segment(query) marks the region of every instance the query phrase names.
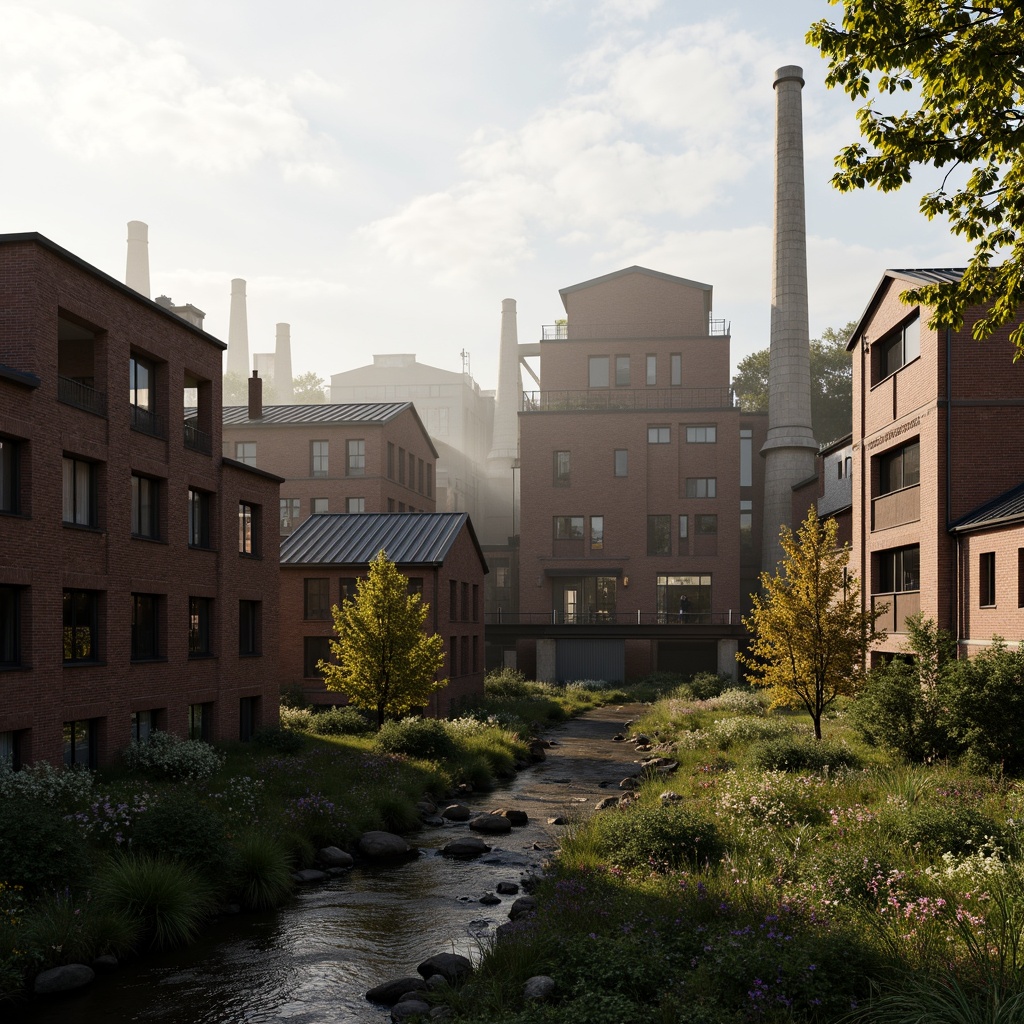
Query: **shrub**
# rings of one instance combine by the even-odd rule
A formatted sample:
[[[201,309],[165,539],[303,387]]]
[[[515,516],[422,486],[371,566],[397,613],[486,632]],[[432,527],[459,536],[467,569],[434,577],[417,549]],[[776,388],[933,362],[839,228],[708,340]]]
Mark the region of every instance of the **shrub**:
[[[530,690],[523,673],[515,669],[505,667],[501,669],[490,671],[485,677],[484,688],[486,696],[504,698],[520,698],[529,696]]]
[[[720,696],[724,690],[734,685],[734,680],[730,676],[708,672],[701,672],[693,675],[686,685],[694,698],[700,700],[706,700]]]
[[[398,721],[387,721],[381,728],[374,741],[375,748],[382,753],[401,754],[427,760],[444,760],[452,758],[456,753],[456,744],[446,729],[444,723],[435,719],[409,717]]]
[[[308,707],[290,707],[281,705],[279,715],[281,729],[307,733],[312,733],[313,719],[313,710]]]
[[[332,707],[312,712],[311,731],[316,735],[363,735],[374,731],[375,726],[367,717],[355,708],[347,707]]]
[[[334,844],[340,841],[346,832],[340,809],[322,793],[308,790],[305,795],[287,800],[284,809],[284,821],[289,828],[315,847]]]
[[[821,771],[828,768],[855,768],[860,766],[860,759],[852,750],[832,742],[814,741],[788,736],[762,740],[752,745],[748,755],[751,766],[758,770],[767,771],[780,770],[790,772]]]
[[[765,711],[766,695],[749,687],[737,687],[724,690],[719,696],[710,698],[703,702],[702,710],[731,711],[741,715],[756,716],[763,716]]]
[[[727,749],[735,743],[747,743],[791,736],[796,729],[787,719],[777,718],[759,718],[744,716],[716,720],[709,730],[722,749]]]
[[[718,861],[725,849],[714,824],[698,817],[680,806],[651,806],[635,805],[627,809],[614,810],[595,816],[589,824],[596,834],[598,850],[616,864],[629,868],[651,868],[659,870],[698,866],[710,861]]]
[[[291,869],[288,863],[288,854],[276,837],[257,831],[248,831],[241,836],[232,852],[229,873],[230,890],[244,909],[256,911],[269,910],[283,904],[292,891]]]
[[[304,709],[310,706],[308,700],[306,699],[304,690],[301,684],[294,684],[287,686],[282,686],[280,692],[279,704],[280,708],[297,709]]]
[[[32,899],[47,890],[62,890],[80,885],[88,875],[89,861],[88,852],[76,825],[53,806],[37,802],[23,795],[0,799],[0,864],[3,875],[0,881],[21,888],[27,898]]]
[[[209,888],[193,870],[181,863],[132,854],[113,859],[97,878],[94,890],[97,900],[107,909],[139,922],[143,941],[154,948],[165,949],[185,944],[194,938],[211,911],[212,897]]]
[[[1001,838],[999,827],[992,819],[970,807],[923,804],[904,809],[890,806],[881,818],[885,831],[893,840],[908,847],[920,846],[924,850],[936,854],[951,853],[955,855],[967,854],[981,850],[989,839],[999,842]]]
[[[8,762],[0,762],[0,801],[23,798],[38,804],[70,811],[85,805],[91,797],[94,784],[94,774],[81,766],[57,768],[43,761],[15,772]]]
[[[205,742],[198,740],[182,740],[172,734],[158,731],[152,733],[147,742],[133,742],[122,751],[122,761],[129,771],[153,777],[177,781],[202,781],[213,775],[224,764],[224,757]]]
[[[38,953],[36,967],[47,968],[66,963],[87,963],[98,956],[110,953],[121,957],[133,949],[138,939],[139,923],[118,912],[107,909],[88,896],[78,900],[68,890],[48,893],[37,901],[26,916],[22,941]]]
[[[295,753],[303,748],[303,739],[298,733],[278,727],[264,727],[255,731],[250,740],[256,749],[285,754]]]
[[[142,854],[181,862],[207,874],[213,874],[222,868],[228,854],[225,820],[220,813],[202,803],[188,791],[165,796],[136,821],[133,832],[133,849]]]

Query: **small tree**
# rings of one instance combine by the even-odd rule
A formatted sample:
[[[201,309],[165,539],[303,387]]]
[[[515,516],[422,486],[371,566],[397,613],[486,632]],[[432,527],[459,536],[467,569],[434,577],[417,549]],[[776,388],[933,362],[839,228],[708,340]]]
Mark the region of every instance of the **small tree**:
[[[859,582],[846,572],[849,546],[837,547],[837,523],[832,519],[821,521],[813,506],[795,535],[787,526],[781,530],[781,542],[785,555],[778,574],[761,573],[761,593],[753,596],[753,613],[742,621],[753,637],[749,649],[736,657],[747,668],[749,682],[770,689],[771,706],[803,706],[812,718],[816,740],[821,740],[821,719],[825,710],[840,696],[854,693],[862,676],[868,648],[886,636],[875,629],[875,622],[884,609],[861,611]]]
[[[324,404],[326,400],[326,381],[313,370],[293,378],[293,404]]]
[[[343,692],[354,706],[376,710],[378,729],[388,715],[397,715],[427,702],[430,694],[447,685],[447,681],[434,678],[444,662],[442,637],[422,631],[428,608],[417,594],[409,594],[407,581],[382,550],[370,564],[368,576],[357,581],[355,597],[331,608],[337,639],[332,639],[330,645],[335,663],[320,661],[317,668],[323,673],[327,689]]]

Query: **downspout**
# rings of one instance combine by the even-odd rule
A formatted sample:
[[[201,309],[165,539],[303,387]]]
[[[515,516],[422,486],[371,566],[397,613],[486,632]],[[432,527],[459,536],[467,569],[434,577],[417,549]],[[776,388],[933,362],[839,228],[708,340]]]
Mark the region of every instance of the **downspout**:
[[[945,456],[945,522],[947,536],[949,536],[951,524],[952,456],[951,434],[952,428],[952,330],[948,325],[946,331],[945,389],[946,405]],[[959,657],[961,642],[961,626],[962,622],[960,588],[961,578],[960,539],[958,535],[953,553],[953,571],[952,575],[953,591],[951,597],[951,614],[953,633],[956,638],[957,656]]]

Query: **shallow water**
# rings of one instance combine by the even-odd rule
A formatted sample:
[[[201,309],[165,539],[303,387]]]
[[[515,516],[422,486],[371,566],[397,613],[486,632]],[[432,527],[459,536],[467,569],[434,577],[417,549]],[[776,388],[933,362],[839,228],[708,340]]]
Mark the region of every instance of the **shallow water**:
[[[393,977],[415,975],[418,963],[438,952],[457,952],[477,961],[482,946],[506,918],[515,896],[502,896],[500,905],[484,906],[478,899],[504,881],[518,883],[539,872],[556,847],[561,827],[545,825],[548,817],[586,812],[633,770],[631,746],[610,743],[611,736],[640,708],[600,709],[548,734],[555,743],[545,761],[521,773],[505,788],[465,800],[477,812],[504,806],[526,809],[531,823],[504,836],[486,839],[493,852],[473,861],[456,861],[440,856],[437,849],[468,830],[462,823],[427,829],[408,838],[422,850],[418,858],[393,867],[361,867],[327,883],[301,889],[286,907],[272,914],[229,917],[212,922],[194,946],[124,966],[97,981],[80,995],[33,1001],[4,1019],[11,1024],[122,1024],[153,1021],[162,1024],[341,1024],[390,1021],[390,1010],[366,1002],[365,990]]]

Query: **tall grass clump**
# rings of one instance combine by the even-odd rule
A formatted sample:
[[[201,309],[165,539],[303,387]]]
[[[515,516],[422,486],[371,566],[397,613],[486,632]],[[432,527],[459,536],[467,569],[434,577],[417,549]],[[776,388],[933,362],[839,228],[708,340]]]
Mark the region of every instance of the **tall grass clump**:
[[[245,910],[260,911],[269,910],[281,905],[291,894],[293,885],[287,851],[276,837],[261,831],[251,830],[241,835],[235,842],[229,867],[229,885],[231,893]]]
[[[110,909],[87,894],[78,898],[68,890],[47,892],[34,903],[26,920],[21,940],[25,948],[33,950],[37,967],[47,968],[66,963],[87,963],[98,956],[108,954],[123,956],[135,949],[139,937],[140,923],[119,911]]]
[[[638,868],[659,871],[701,866],[719,861],[724,851],[724,845],[715,824],[680,806],[670,806],[635,804],[625,809],[613,809],[597,815],[590,822],[597,851],[610,863],[629,869]]]

